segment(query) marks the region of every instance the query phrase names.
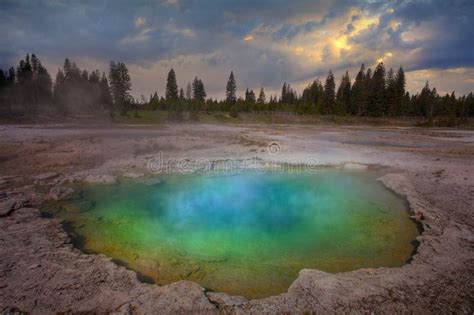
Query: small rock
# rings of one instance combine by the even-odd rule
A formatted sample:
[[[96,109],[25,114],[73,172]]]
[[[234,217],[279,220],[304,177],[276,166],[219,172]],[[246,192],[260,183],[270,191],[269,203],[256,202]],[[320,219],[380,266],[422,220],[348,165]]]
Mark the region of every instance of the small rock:
[[[128,178],[136,178],[143,177],[144,175],[144,173],[139,173],[127,172],[129,173],[125,173],[121,176]]]
[[[74,193],[74,191],[72,188],[61,186],[57,186],[59,187],[54,187],[50,190],[49,195],[52,199],[59,200],[64,200]]]
[[[415,219],[418,221],[420,221],[424,220],[424,216],[422,212],[416,211],[415,215]]]
[[[344,165],[344,169],[359,170],[364,170],[368,168],[368,166],[364,164],[352,163],[347,163],[345,164]]]
[[[28,267],[28,269],[34,269],[42,266],[40,265],[42,264],[36,264],[38,263],[34,264],[33,264]]]
[[[17,201],[15,200],[9,199],[0,203],[0,217],[5,217],[9,215],[15,210],[16,210],[16,205]]]
[[[15,198],[10,198],[0,202],[0,217],[4,217],[8,216],[16,210],[17,210],[24,207],[30,207],[31,205],[29,201],[27,200]]]
[[[24,312],[17,308],[13,306],[8,306],[1,310],[1,314],[9,315],[26,314],[26,312]]]
[[[116,183],[116,179],[114,176],[110,175],[89,175],[83,180],[87,183],[98,184],[112,184]]]
[[[133,302],[129,303],[127,303],[122,305],[117,309],[116,309],[114,313],[121,314],[133,314],[138,313],[137,310],[137,308]]]
[[[48,172],[46,173],[45,173],[34,176],[33,177],[34,180],[48,180],[58,176],[60,174],[52,172]]]
[[[217,292],[207,292],[206,294],[209,300],[214,303],[226,305],[233,306],[241,305],[247,303],[248,301],[245,297],[241,296],[232,296],[225,293]]]

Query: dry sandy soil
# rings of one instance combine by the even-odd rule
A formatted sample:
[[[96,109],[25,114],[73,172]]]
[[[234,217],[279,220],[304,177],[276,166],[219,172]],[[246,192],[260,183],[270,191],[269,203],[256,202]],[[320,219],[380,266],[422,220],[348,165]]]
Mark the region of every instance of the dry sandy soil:
[[[63,312],[178,313],[403,313],[472,313],[474,309],[474,131],[400,128],[312,126],[281,125],[275,126],[241,126],[196,124],[155,127],[119,126],[107,128],[63,126],[0,126],[0,309],[4,312],[24,311],[38,314]],[[349,168],[379,165],[387,167],[387,174],[380,179],[389,187],[407,198],[414,214],[425,230],[418,238],[421,243],[411,262],[399,268],[364,269],[336,274],[307,269],[302,270],[287,292],[277,296],[251,301],[222,293],[208,292],[195,283],[186,280],[165,286],[141,283],[134,272],[117,265],[104,255],[87,255],[75,248],[58,220],[42,217],[38,209],[45,200],[67,196],[67,183],[82,181],[110,184],[124,177],[139,177],[150,180],[149,164],[163,152],[163,161],[186,159],[189,163],[206,157],[216,167],[228,160],[269,162],[314,163]],[[277,154],[269,155],[266,145],[271,142],[278,142]],[[167,166],[174,172],[179,165],[170,162]]]

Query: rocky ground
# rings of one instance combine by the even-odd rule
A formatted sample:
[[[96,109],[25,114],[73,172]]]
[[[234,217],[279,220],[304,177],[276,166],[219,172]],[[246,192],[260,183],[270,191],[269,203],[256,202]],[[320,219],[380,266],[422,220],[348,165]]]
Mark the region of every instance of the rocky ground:
[[[24,311],[38,314],[74,312],[165,313],[370,313],[472,313],[474,309],[474,132],[470,131],[401,128],[274,125],[258,126],[242,126],[193,124],[156,127],[118,126],[106,128],[67,126],[0,126],[0,310],[7,312]],[[39,209],[45,200],[66,198],[71,192],[67,185],[73,182],[112,184],[126,177],[135,177],[141,180],[156,180],[165,171],[189,170],[227,165],[230,160],[240,165],[284,163],[357,168],[378,165],[386,167],[388,173],[380,179],[389,187],[407,198],[415,217],[423,224],[424,231],[418,239],[421,243],[411,262],[400,268],[363,269],[344,273],[330,274],[315,270],[303,270],[285,294],[257,300],[253,300],[207,291],[189,280],[163,286],[141,283],[134,272],[119,266],[103,255],[87,255],[74,248],[59,220],[41,217]]]

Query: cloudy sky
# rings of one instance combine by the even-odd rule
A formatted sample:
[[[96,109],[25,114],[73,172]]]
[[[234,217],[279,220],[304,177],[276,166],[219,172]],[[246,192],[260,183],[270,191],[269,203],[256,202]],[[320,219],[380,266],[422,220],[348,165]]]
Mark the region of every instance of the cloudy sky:
[[[388,68],[403,66],[407,73],[407,87],[412,93],[421,88],[427,80],[442,93],[454,91],[459,94],[474,90],[474,0],[442,0],[436,1],[414,0],[387,1],[377,0],[342,1],[290,0],[140,0],[133,1],[117,0],[102,1],[59,0],[0,0],[0,67],[5,68],[17,63],[27,52],[36,53],[54,76],[66,56],[72,58],[81,68],[107,70],[110,60],[124,61],[131,72],[134,96],[147,95],[156,90],[163,96],[167,72],[172,67],[177,72],[178,84],[184,87],[196,74],[203,79],[209,96],[222,97],[230,70],[234,71],[241,96],[246,87],[257,89],[262,85],[268,93],[279,91],[284,81],[290,82],[299,92],[314,78],[325,78],[329,69],[333,70],[338,80],[346,68],[354,78],[361,63],[373,68],[378,61],[383,61]]]

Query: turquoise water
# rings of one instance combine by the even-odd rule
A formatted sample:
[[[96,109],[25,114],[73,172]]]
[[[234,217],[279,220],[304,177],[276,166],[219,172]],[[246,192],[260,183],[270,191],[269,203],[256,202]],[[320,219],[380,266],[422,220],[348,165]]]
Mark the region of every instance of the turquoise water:
[[[129,267],[153,279],[159,284],[167,284],[184,279],[195,281],[208,289],[255,298],[263,297],[285,292],[302,268],[314,268],[329,272],[347,271],[365,267],[401,266],[409,259],[414,248],[413,241],[418,234],[417,226],[409,217],[405,201],[374,180],[377,174],[371,172],[323,170],[315,174],[268,173],[264,174],[248,173],[237,175],[184,175],[168,176],[161,184],[149,185],[141,183],[127,182],[112,186],[83,186],[78,198],[55,206],[54,214],[70,222],[75,232],[82,237],[84,248],[89,251],[102,253],[125,262]]]

